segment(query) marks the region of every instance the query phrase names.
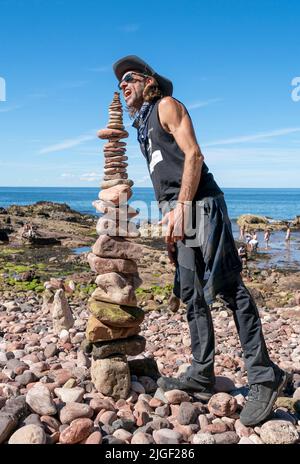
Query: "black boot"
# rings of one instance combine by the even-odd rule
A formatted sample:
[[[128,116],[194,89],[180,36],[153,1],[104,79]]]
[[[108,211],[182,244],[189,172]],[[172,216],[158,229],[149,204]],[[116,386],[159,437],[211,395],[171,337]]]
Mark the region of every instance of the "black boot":
[[[275,382],[267,382],[259,384],[255,384],[251,385],[249,390],[248,399],[240,415],[240,420],[244,426],[255,426],[268,418],[272,411],[273,406],[278,396],[286,386],[291,375],[279,369],[275,369]]]
[[[181,390],[186,392],[190,394],[201,401],[208,401],[214,393],[213,386],[211,385],[205,385],[198,382],[190,377],[182,375],[178,378],[166,377],[160,377],[157,381],[157,385],[164,391],[177,390]]]

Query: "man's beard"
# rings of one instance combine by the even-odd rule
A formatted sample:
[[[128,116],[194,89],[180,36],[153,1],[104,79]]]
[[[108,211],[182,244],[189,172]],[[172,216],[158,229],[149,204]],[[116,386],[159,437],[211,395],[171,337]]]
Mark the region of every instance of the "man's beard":
[[[134,119],[134,116],[135,118],[137,112],[140,110],[141,106],[142,105],[138,105],[134,106],[132,105],[130,106],[126,105],[125,107],[125,111],[129,114],[130,119]]]
[[[137,97],[133,103],[129,105],[126,104],[125,110],[127,111],[131,119],[133,119],[138,111],[139,111],[144,101],[143,96],[143,94],[138,97]]]

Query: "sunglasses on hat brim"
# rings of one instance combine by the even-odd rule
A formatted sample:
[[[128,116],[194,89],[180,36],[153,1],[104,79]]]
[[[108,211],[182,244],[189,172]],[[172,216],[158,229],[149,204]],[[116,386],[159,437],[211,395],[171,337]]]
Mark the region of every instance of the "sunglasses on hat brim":
[[[134,78],[134,75],[137,75],[145,78],[150,76],[146,74],[135,72],[131,72],[127,74],[126,74],[124,78],[119,82],[118,87],[121,91],[121,85],[123,82],[127,82],[128,83],[133,81],[137,79]]]

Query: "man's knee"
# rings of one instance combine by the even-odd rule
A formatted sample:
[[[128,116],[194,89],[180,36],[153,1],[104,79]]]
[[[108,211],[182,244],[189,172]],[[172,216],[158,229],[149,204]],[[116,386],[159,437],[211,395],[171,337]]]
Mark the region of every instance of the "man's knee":
[[[184,304],[188,304],[192,299],[194,295],[194,287],[191,285],[183,285],[181,282],[180,297],[181,299]]]

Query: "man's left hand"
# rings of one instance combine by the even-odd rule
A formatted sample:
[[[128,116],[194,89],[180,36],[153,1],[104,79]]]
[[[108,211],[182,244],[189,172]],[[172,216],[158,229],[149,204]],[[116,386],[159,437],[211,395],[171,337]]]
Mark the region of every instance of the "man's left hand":
[[[165,214],[164,218],[158,223],[161,225],[166,225],[167,227],[165,238],[165,243],[173,243],[184,239],[184,206],[182,203],[178,203],[175,209]]]

